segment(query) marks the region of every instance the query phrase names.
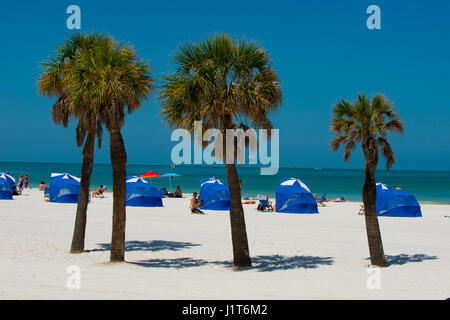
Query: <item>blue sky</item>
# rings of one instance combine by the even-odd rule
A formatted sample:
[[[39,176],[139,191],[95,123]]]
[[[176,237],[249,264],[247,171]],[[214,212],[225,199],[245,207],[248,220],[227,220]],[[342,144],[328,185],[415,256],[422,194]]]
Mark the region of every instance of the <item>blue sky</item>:
[[[280,166],[339,168],[362,168],[364,164],[360,151],[356,152],[348,164],[344,163],[342,152],[332,153],[328,146],[332,136],[330,130],[330,108],[339,98],[352,99],[359,93],[373,94],[381,92],[393,100],[407,127],[403,136],[392,135],[390,139],[398,160],[393,169],[419,169],[450,170],[450,102],[448,98],[450,69],[450,28],[448,21],[450,1],[366,1],[362,0],[326,1],[184,1],[75,1],[4,2],[0,12],[1,47],[0,54],[0,111],[2,126],[0,161],[28,161],[81,162],[81,150],[76,147],[74,125],[66,129],[52,123],[50,108],[54,100],[40,97],[37,93],[36,84],[39,74],[39,62],[46,60],[63,41],[74,32],[66,28],[66,8],[73,3],[81,8],[81,32],[103,31],[111,34],[114,38],[132,43],[141,57],[152,64],[155,77],[171,70],[170,55],[182,42],[203,38],[216,32],[223,32],[256,41],[269,51],[281,80],[285,101],[280,110],[272,115],[274,126],[280,129]],[[123,133],[130,164],[162,164],[170,162],[170,152],[175,143],[170,142],[170,132],[159,114],[160,108],[154,97],[128,118]],[[366,26],[366,7],[376,3],[381,9],[381,30],[369,30]],[[109,163],[108,142],[102,150],[96,150],[96,163]]]

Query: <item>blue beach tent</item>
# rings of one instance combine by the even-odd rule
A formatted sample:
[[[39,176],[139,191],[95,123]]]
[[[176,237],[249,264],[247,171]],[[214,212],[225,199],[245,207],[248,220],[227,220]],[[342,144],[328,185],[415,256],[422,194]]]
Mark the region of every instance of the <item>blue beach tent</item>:
[[[314,197],[311,193],[309,188],[301,180],[293,178],[289,178],[280,180],[280,184],[276,191],[276,212],[289,213],[301,213],[314,214],[318,213],[317,203]]]
[[[126,178],[126,206],[151,207],[163,207],[162,198],[163,196],[160,191],[149,182],[142,178],[136,176],[132,176]]]
[[[228,186],[217,179],[205,179],[200,181],[201,186],[199,198],[199,202],[204,201],[204,204],[199,208],[207,210],[230,210],[230,195]]]
[[[12,191],[9,183],[4,173],[1,173],[0,176],[0,200],[12,200]]]
[[[66,173],[52,173],[51,176],[49,194],[49,201],[56,203],[77,203],[80,190],[80,178],[71,175]]]
[[[12,193],[12,195],[18,195],[17,187],[16,184],[15,179],[11,176],[7,174],[2,172],[0,175],[4,176],[10,187],[10,189]]]
[[[422,217],[421,209],[419,204],[416,199],[413,195],[403,190],[392,189],[385,185],[381,183],[377,183],[376,188],[376,211],[378,216],[405,217]]]

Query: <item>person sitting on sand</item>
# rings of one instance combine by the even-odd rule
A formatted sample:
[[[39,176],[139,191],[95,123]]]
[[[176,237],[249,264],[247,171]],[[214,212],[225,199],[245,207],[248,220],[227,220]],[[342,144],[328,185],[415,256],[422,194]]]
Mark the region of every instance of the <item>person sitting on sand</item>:
[[[41,181],[39,186],[38,187],[39,190],[44,191],[45,191],[46,187],[46,183],[43,181]]]
[[[97,198],[97,196],[102,197],[103,195],[104,189],[103,185],[99,185],[101,186],[95,190],[93,190],[92,194],[92,198]]]
[[[204,203],[203,199],[199,204],[197,197],[197,192],[194,192],[190,202],[190,206],[189,208],[191,209],[191,213],[200,214],[204,214],[204,212],[203,212],[199,209],[198,208],[204,204]]]
[[[340,196],[333,201],[335,202],[343,202],[347,200],[343,197],[345,196]]]
[[[178,185],[175,192],[175,197],[180,198],[182,198],[182,190],[181,190],[179,185]]]

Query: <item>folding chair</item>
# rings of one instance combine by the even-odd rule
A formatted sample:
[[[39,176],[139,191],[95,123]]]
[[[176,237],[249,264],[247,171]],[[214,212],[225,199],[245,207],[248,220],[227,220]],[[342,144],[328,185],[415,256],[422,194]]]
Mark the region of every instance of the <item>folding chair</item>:
[[[322,207],[326,207],[326,202],[325,204],[326,196],[327,193],[324,193],[321,198],[318,202]]]
[[[361,205],[359,210],[358,215],[364,215],[365,213],[364,205]]]

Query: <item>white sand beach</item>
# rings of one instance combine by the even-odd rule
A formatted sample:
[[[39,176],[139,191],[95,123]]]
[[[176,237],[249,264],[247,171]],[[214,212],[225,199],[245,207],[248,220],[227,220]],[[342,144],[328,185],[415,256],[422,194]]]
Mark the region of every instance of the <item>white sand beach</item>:
[[[242,271],[231,271],[232,253],[228,212],[209,211],[207,215],[191,215],[187,209],[189,199],[164,199],[164,208],[127,208],[127,240],[126,263],[109,264],[109,245],[111,234],[112,206],[112,194],[107,194],[105,199],[93,199],[89,207],[85,253],[76,255],[69,254],[76,208],[76,204],[57,204],[44,202],[42,193],[34,188],[11,201],[0,201],[0,299],[445,299],[450,297],[450,205],[422,204],[423,218],[402,218],[380,217],[380,225],[389,266],[381,270],[381,288],[369,290],[367,286],[369,257],[363,216],[357,216],[360,202],[328,203],[327,207],[319,207],[319,215],[266,213],[257,212],[254,205],[244,205],[249,242],[253,265],[253,269]],[[69,275],[66,271],[70,265],[79,266],[81,271],[81,289],[69,290],[66,285]]]

